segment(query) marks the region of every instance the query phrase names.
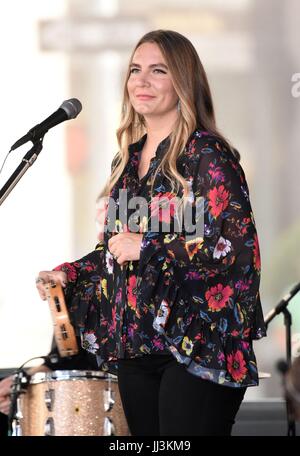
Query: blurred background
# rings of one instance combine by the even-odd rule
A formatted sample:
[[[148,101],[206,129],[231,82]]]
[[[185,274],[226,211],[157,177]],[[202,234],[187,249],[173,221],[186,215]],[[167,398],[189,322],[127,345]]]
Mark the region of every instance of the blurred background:
[[[298,0],[153,0],[145,2],[138,0],[12,0],[1,3],[0,26],[0,96],[1,104],[0,167],[12,143],[56,110],[65,99],[75,97],[82,101],[83,109],[77,119],[59,125],[45,136],[43,152],[0,208],[0,368],[17,367],[31,357],[46,354],[51,346],[52,326],[48,305],[40,300],[35,288],[35,278],[40,270],[51,269],[64,261],[72,261],[92,250],[97,240],[95,200],[110,172],[111,161],[117,150],[115,134],[119,122],[123,81],[130,53],[139,38],[148,31],[160,28],[175,30],[187,36],[195,46],[207,72],[214,100],[219,128],[240,152],[249,187],[260,240],[262,259],[262,302],[265,316],[300,279],[299,239],[300,235],[299,179],[300,113],[300,43],[300,4]],[[281,379],[276,369],[276,362],[285,356],[285,331],[283,316],[279,315],[270,323],[268,337],[255,343],[259,370],[272,374],[270,379],[262,379],[258,388],[249,388],[246,398],[275,398],[281,396]],[[300,337],[300,296],[295,296],[288,308],[292,314],[293,356],[299,355]],[[1,188],[29,148],[28,144],[10,154],[0,178]]]

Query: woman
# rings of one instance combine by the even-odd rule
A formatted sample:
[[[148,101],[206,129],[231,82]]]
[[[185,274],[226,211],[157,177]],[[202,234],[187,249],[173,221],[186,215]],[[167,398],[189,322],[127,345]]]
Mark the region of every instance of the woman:
[[[139,41],[131,57],[124,90],[122,121],[117,133],[120,149],[112,164],[112,173],[102,193],[102,197],[110,197],[105,222],[107,231],[94,251],[78,261],[61,265],[54,272],[44,271],[39,274],[37,286],[41,297],[45,299],[44,281],[54,280],[63,283],[73,324],[81,334],[83,346],[97,356],[100,368],[110,370],[117,364],[119,386],[124,409],[132,435],[230,435],[233,423],[247,387],[258,385],[258,374],[251,341],[266,335],[259,296],[260,263],[258,242],[245,177],[240,165],[238,154],[218,131],[215,122],[213,104],[205,71],[193,46],[185,37],[174,31],[159,30],[148,33]],[[175,230],[183,210],[192,207],[193,221],[196,213],[195,234],[184,228]],[[204,198],[203,213],[203,237],[197,231],[197,205],[200,197]],[[128,202],[139,196],[142,208],[150,208],[150,215],[140,210],[138,218],[132,204],[124,204],[124,192]],[[146,224],[149,219],[158,223],[159,229],[153,229]],[[173,203],[175,195],[182,201],[178,209]],[[165,208],[161,208],[156,197],[164,197]]]

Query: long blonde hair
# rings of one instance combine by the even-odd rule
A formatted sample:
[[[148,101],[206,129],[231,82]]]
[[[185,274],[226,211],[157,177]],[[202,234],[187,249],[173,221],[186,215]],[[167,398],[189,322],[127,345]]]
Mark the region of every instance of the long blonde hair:
[[[139,46],[145,43],[154,43],[158,45],[169,69],[174,88],[180,101],[180,109],[177,121],[171,134],[169,147],[155,173],[153,178],[151,192],[153,191],[153,187],[157,173],[161,170],[164,175],[171,183],[172,191],[178,192],[180,185],[183,189],[183,195],[187,196],[189,189],[187,183],[178,171],[176,165],[177,158],[182,153],[189,138],[196,128],[206,131],[219,137],[232,150],[229,143],[217,129],[212,98],[206,74],[197,52],[192,44],[187,38],[175,31],[163,30],[156,30],[148,33],[141,38],[134,49],[130,58],[131,63],[135,52]],[[127,87],[127,83],[130,76],[130,64],[125,79],[123,96],[121,122],[117,132],[119,151],[114,158],[111,176],[108,180],[99,197],[108,196],[121,175],[129,158],[128,146],[137,141],[146,133],[145,123],[143,117],[135,111],[130,101]],[[233,150],[234,154],[238,155],[237,151]]]

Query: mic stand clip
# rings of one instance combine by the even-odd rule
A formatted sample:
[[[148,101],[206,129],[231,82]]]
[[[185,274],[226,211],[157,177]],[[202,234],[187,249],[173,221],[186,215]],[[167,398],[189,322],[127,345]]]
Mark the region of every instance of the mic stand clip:
[[[25,393],[28,385],[30,376],[22,369],[18,369],[18,370],[14,376],[11,392],[11,402],[8,419],[8,435],[13,436],[22,436],[21,425],[21,420],[23,416],[20,405],[20,394]]]
[[[28,169],[36,160],[43,147],[42,143],[43,141],[43,137],[34,143],[32,148],[26,153],[21,162],[14,172],[4,185],[0,191],[0,206],[4,201],[19,181]]]

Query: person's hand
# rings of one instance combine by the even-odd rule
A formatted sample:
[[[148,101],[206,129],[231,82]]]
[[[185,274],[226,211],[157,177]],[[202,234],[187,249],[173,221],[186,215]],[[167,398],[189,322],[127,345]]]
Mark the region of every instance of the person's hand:
[[[0,381],[0,412],[7,415],[9,414],[11,401],[11,388],[13,383],[14,377],[13,375],[12,375],[5,378]],[[32,368],[27,369],[27,373],[29,376],[33,375],[38,372],[51,372],[51,369],[44,365],[39,365],[41,366],[30,367]]]
[[[36,286],[40,296],[42,300],[46,300],[47,299],[46,294],[46,290],[45,285],[50,282],[60,283],[62,287],[65,288],[67,284],[68,278],[67,280],[67,275],[65,272],[61,271],[40,271],[36,280]]]
[[[108,244],[109,250],[119,264],[121,265],[127,261],[135,260],[139,260],[140,256],[141,245],[143,234],[137,233],[133,233],[125,232],[114,235],[109,239]]]
[[[11,400],[10,397],[11,388],[13,381],[13,376],[9,376],[0,381],[0,412],[7,415],[9,414]]]

